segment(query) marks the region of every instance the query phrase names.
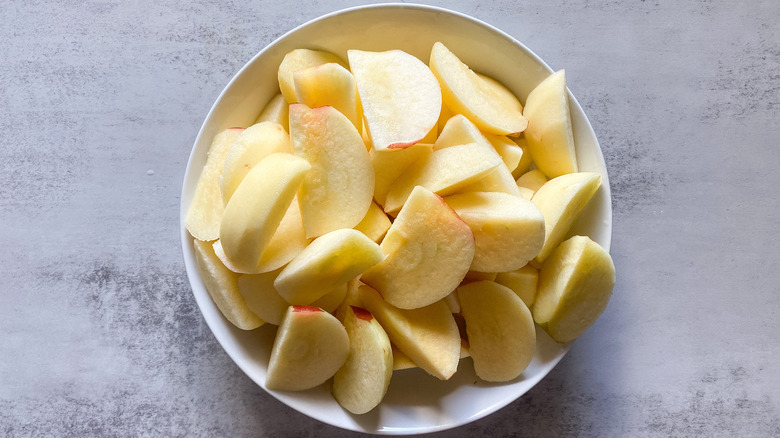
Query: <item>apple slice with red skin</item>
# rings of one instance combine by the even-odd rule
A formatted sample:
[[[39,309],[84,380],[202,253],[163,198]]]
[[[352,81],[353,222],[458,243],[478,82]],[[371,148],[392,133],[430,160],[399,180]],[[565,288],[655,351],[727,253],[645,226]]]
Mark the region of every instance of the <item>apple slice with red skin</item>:
[[[332,377],[346,361],[350,350],[350,342],[346,329],[334,316],[317,307],[305,306],[290,306],[287,311],[278,330],[273,345],[265,383],[268,390],[298,391],[313,388],[323,383]]]

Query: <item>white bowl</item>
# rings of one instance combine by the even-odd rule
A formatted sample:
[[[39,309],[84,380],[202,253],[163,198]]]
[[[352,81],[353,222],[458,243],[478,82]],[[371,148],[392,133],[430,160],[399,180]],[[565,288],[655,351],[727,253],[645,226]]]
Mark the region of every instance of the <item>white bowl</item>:
[[[193,253],[192,239],[184,226],[184,220],[211,141],[215,134],[226,128],[251,124],[267,101],[278,92],[276,69],[286,53],[295,48],[324,49],[345,58],[347,49],[381,50],[402,49],[427,62],[433,42],[441,41],[473,69],[498,79],[524,101],[530,91],[552,71],[541,59],[515,39],[490,25],[465,15],[436,7],[406,4],[381,4],[347,9],[322,16],[287,33],[262,50],[245,65],[228,84],[211,109],[198,135],[189,159],[182,192],[180,229],[185,263],[194,296],[210,329],[230,357],[258,385],[265,389],[265,378],[275,327],[267,325],[252,331],[241,331],[224,319],[204,288]],[[286,405],[317,420],[345,429],[378,434],[413,434],[445,430],[477,420],[507,405],[525,393],[550,372],[566,353],[568,346],[555,343],[542,330],[537,330],[538,341],[536,357],[521,376],[513,381],[501,384],[487,384],[476,379],[470,359],[463,359],[454,378],[444,382],[429,376],[419,369],[394,373],[385,401],[370,413],[360,416],[352,415],[337,404],[325,386],[302,392],[268,392]],[[574,97],[569,94],[579,166],[583,170],[599,172],[603,177],[603,185],[575,225],[574,232],[588,235],[609,250],[611,235],[611,205],[608,177],[599,144],[587,118]]]

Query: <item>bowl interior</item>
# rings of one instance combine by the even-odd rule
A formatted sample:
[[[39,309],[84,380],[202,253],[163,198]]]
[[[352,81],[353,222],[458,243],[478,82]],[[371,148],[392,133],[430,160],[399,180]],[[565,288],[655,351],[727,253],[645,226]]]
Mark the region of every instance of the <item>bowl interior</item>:
[[[392,4],[358,7],[326,15],[289,32],[258,53],[229,83],[214,105],[201,128],[190,157],[183,185],[180,226],[185,264],[194,295],[208,325],[227,353],[250,378],[263,388],[275,327],[267,325],[249,332],[238,329],[224,319],[203,286],[194,257],[191,238],[184,226],[184,220],[213,136],[227,127],[251,125],[269,99],[278,92],[277,68],[286,53],[296,48],[323,49],[345,58],[348,49],[373,50],[403,49],[427,63],[433,42],[441,41],[473,69],[500,80],[523,101],[531,90],[552,71],[544,62],[517,41],[491,26],[461,14],[429,6]],[[537,329],[537,355],[519,379],[503,384],[487,384],[476,379],[470,359],[462,360],[456,375],[447,382],[439,381],[420,370],[408,370],[394,374],[387,394],[381,405],[368,414],[355,416],[342,409],[334,400],[325,386],[298,393],[268,391],[275,397],[292,408],[320,421],[347,429],[371,433],[410,434],[443,430],[473,421],[499,409],[528,391],[556,365],[569,347],[555,343],[542,331]],[[588,235],[608,249],[611,236],[611,208],[608,178],[602,155],[595,135],[577,100],[570,94],[571,111],[580,169],[602,173],[603,185],[575,225],[574,232]]]

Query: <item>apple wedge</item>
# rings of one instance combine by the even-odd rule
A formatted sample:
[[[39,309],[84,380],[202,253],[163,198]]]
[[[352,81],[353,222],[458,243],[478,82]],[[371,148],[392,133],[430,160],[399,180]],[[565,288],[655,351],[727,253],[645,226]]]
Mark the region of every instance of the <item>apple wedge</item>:
[[[425,161],[433,151],[432,146],[428,144],[418,144],[402,149],[396,149],[370,150],[370,155],[375,177],[374,199],[381,205],[385,204],[387,195],[397,179],[414,163]]]
[[[456,113],[463,114],[484,132],[501,135],[516,135],[524,131],[529,121],[522,115],[522,107],[516,98],[510,100],[509,96],[494,89],[494,85],[489,83],[475,73],[444,45],[440,42],[436,42],[433,46],[430,57],[430,68],[440,83],[444,103]]]
[[[353,414],[363,414],[369,412],[379,404],[384,397],[390,382],[393,370],[393,359],[391,343],[384,329],[374,317],[365,309],[351,305],[347,310],[344,325],[348,333],[350,344],[350,350],[346,363],[334,374],[332,393],[339,404]]]
[[[306,160],[287,153],[275,153],[266,157],[251,169],[226,205],[220,228],[219,240],[227,258],[236,269],[243,273],[256,273],[258,264],[264,251],[291,204],[297,190],[311,166]]]
[[[536,297],[539,274],[539,271],[530,265],[526,265],[519,269],[512,271],[498,273],[495,278],[495,282],[505,286],[513,290],[530,309],[533,305]]]
[[[194,239],[194,251],[203,284],[217,307],[226,319],[242,330],[252,330],[262,325],[264,321],[254,313],[250,309],[239,291],[237,284],[237,274],[227,269],[214,254],[211,243]]]
[[[520,192],[516,183],[506,165],[498,165],[481,178],[465,186],[458,190],[459,193],[468,192],[499,192],[515,196],[520,196]]]
[[[516,181],[517,187],[524,187],[529,189],[534,192],[535,192],[545,184],[548,180],[544,174],[538,169],[534,169],[525,173],[519,177]]]
[[[530,170],[531,166],[533,163],[533,158],[529,148],[527,142],[524,137],[521,137],[512,139],[515,144],[520,147],[523,153],[519,162],[516,168],[512,170],[512,174],[515,179],[519,178],[520,176]]]
[[[532,201],[539,209],[544,217],[545,223],[545,243],[534,260],[540,264],[564,239],[567,233],[578,216],[599,188],[601,183],[601,175],[590,172],[581,172],[565,175],[551,179],[535,192]]]
[[[468,284],[457,288],[469,342],[469,349],[477,376],[481,379],[490,382],[503,382],[512,380],[519,376],[531,362],[536,350],[536,335],[533,317],[523,301],[509,288],[490,281],[482,281]]]
[[[441,132],[434,143],[434,149],[437,150],[453,146],[471,143],[479,143],[489,145],[489,141],[476,125],[467,118],[461,114],[456,114],[447,120]]]
[[[288,104],[281,93],[276,95],[268,102],[259,115],[255,123],[256,124],[266,121],[276,123],[283,127],[289,133],[289,121]]]
[[[185,224],[187,229],[192,236],[203,241],[213,241],[219,237],[219,228],[224,210],[224,203],[219,186],[219,180],[226,156],[232,145],[244,128],[230,128],[219,133],[215,136],[208,152],[207,160],[198,180],[187,215]]]
[[[289,136],[282,126],[273,122],[262,122],[248,128],[242,132],[234,142],[226,156],[219,182],[223,200],[226,204],[252,167],[270,154],[279,152],[292,153],[292,148]]]
[[[332,106],[347,117],[359,132],[362,128],[363,123],[361,103],[358,97],[356,84],[353,75],[344,67],[336,63],[329,63],[294,72],[294,78],[295,91],[299,102],[311,108],[323,106]]]
[[[352,229],[340,229],[321,236],[313,241],[283,269],[274,282],[274,286],[281,296],[290,304],[309,305],[336,287],[347,282],[383,260],[385,256],[378,245],[359,231]]]
[[[289,306],[274,339],[265,383],[267,390],[300,391],[316,387],[331,378],[346,362],[350,349],[350,342],[346,329],[335,317],[319,308],[307,306]]]
[[[445,201],[469,227],[474,234],[475,244],[475,252],[470,267],[472,271],[493,272],[503,272],[518,269],[535,257],[544,244],[545,232],[545,219],[537,207],[531,202],[516,196],[498,192],[467,192],[446,197]]]
[[[508,170],[511,172],[515,170],[520,164],[523,158],[524,153],[522,148],[513,140],[506,136],[501,136],[489,134],[485,136],[493,146],[496,151],[501,157]]]
[[[298,192],[298,198],[307,238],[313,238],[340,228],[352,228],[363,219],[372,201],[374,190],[374,175],[370,158],[360,135],[350,120],[334,108],[327,106],[312,109],[302,104],[292,104],[289,109],[290,117],[290,134],[295,154],[307,160],[313,166],[304,179]]]
[[[533,318],[557,342],[564,343],[575,339],[585,332],[597,319],[605,309],[610,298],[616,280],[614,264],[608,252],[602,247],[586,236],[574,236],[559,246],[545,261],[539,273],[538,295],[533,307]]]
[[[249,309],[257,315],[267,323],[279,326],[289,305],[278,293],[273,286],[273,282],[278,275],[280,270],[259,274],[251,274],[239,275],[237,283],[238,289],[245,301]]]
[[[331,63],[336,63],[347,68],[347,64],[340,58],[332,53],[324,51],[307,49],[295,49],[285,55],[278,69],[277,76],[281,92],[288,104],[299,102],[295,91],[294,76],[295,72],[320,65]]]
[[[377,243],[381,242],[382,239],[391,225],[391,221],[381,208],[377,204],[372,202],[366,215],[360,223],[353,228],[358,230]]]
[[[363,285],[358,288],[359,297],[363,305],[380,323],[385,330],[392,343],[417,365],[428,373],[442,380],[447,380],[456,372],[460,356],[461,340],[456,322],[447,305],[442,301],[421,308],[410,310],[399,309],[386,302],[377,291],[368,286]]]
[[[399,308],[412,309],[429,305],[442,299],[457,287],[467,272],[474,256],[474,236],[468,225],[437,195],[421,186],[417,186],[391,226],[381,244],[381,249],[387,256],[383,261],[363,273],[361,280],[380,292],[387,302]]]
[[[398,49],[382,52],[373,52],[357,50],[348,50],[348,58],[351,69],[357,83],[358,92],[362,103],[366,127],[375,150],[390,148],[405,148],[421,141],[435,128],[441,111],[442,97],[438,81],[426,64],[411,55]]]
[[[257,266],[257,272],[260,273],[272,271],[280,268],[288,263],[301,252],[306,248],[310,241],[306,236],[302,221],[300,209],[296,198],[294,198],[266,247],[262,253]]]
[[[455,193],[460,189],[484,177],[499,165],[503,165],[501,158],[489,144],[475,143],[466,144],[453,146],[434,151],[427,159],[416,162],[400,177],[394,182],[387,195],[384,208],[387,213],[394,215],[400,210],[416,186],[422,186],[437,194],[444,196]]]
[[[528,127],[525,132],[525,136],[536,166],[549,178],[554,178],[565,174],[577,172],[578,168],[567,93],[564,70],[560,70],[548,77],[533,89],[527,98],[524,114],[528,119]]]

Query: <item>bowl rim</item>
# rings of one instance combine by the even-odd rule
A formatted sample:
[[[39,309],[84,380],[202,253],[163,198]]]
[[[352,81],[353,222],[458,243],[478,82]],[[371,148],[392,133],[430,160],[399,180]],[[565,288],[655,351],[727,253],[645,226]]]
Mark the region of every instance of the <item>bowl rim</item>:
[[[204,311],[204,307],[211,298],[208,294],[204,297],[194,292],[193,284],[202,284],[192,245],[192,238],[186,228],[186,218],[191,199],[188,195],[187,182],[191,178],[192,164],[196,157],[197,148],[206,134],[208,124],[236,81],[262,56],[283,40],[303,29],[336,16],[341,16],[376,9],[404,9],[443,13],[468,21],[497,35],[526,52],[528,56],[550,73],[554,71],[545,61],[521,42],[502,30],[486,22],[472,16],[446,8],[418,3],[403,3],[394,2],[353,6],[333,11],[316,17],[296,26],[274,39],[254,55],[234,74],[221,91],[206,115],[195,139],[187,161],[180,194],[180,204],[179,225],[183,259],[189,283],[202,317],[223,350],[247,377],[282,404],[308,417],[341,429],[379,435],[389,434],[400,435],[410,435],[443,431],[466,425],[500,410],[520,398],[549,374],[570,350],[572,343],[563,344],[561,354],[549,362],[550,368],[546,373],[533,377],[530,388],[513,398],[505,399],[473,415],[443,425],[402,429],[382,429],[372,430],[352,428],[314,416],[295,405],[289,404],[275,391],[267,390],[263,384],[255,379],[233,349],[227,345],[230,340],[228,329],[219,325],[214,318],[208,318]],[[590,121],[576,98],[567,87],[567,92],[570,105],[574,105],[584,117],[585,129],[592,133],[597,161],[603,169],[602,186],[608,201],[606,207],[608,220],[606,224],[607,231],[602,235],[600,243],[606,250],[610,250],[613,230],[612,221],[611,189],[601,146]]]

